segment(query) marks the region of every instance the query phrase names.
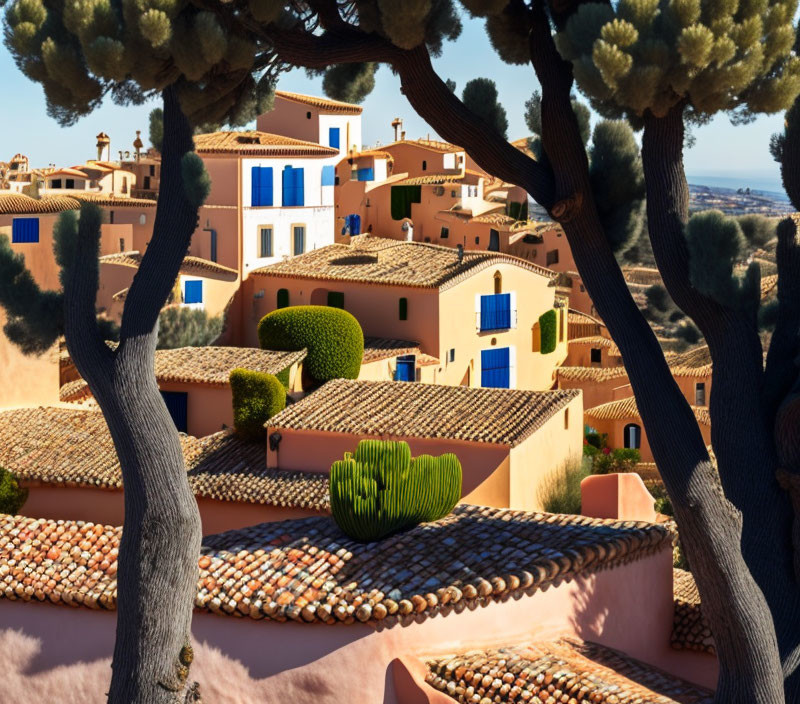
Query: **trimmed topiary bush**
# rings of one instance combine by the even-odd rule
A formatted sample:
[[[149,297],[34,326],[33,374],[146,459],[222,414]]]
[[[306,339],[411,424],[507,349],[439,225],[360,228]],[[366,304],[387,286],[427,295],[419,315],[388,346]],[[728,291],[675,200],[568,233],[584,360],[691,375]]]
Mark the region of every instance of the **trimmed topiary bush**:
[[[234,427],[239,434],[248,439],[257,440],[263,439],[266,435],[265,422],[286,407],[286,389],[279,379],[271,374],[243,369],[234,369],[230,375],[233,403]]]
[[[275,310],[262,318],[257,329],[261,348],[276,350],[296,350],[307,349],[307,356],[303,364],[304,371],[317,385],[338,378],[354,379],[358,377],[364,350],[364,336],[358,321],[348,312],[337,308],[310,305],[291,307]]]
[[[540,316],[539,320],[540,332],[540,350],[542,354],[549,354],[556,350],[557,342],[557,327],[558,323],[556,310],[551,309]]]
[[[423,522],[438,520],[451,512],[461,496],[462,470],[458,458],[453,454],[445,454],[438,457],[423,455],[412,459],[408,443],[376,440],[362,440],[354,453],[346,453],[344,459],[333,463],[330,474],[330,498],[333,517],[340,529],[353,539],[364,541],[373,541]]]
[[[21,509],[28,497],[28,490],[19,486],[16,476],[12,473],[4,468],[0,467],[0,513],[11,514],[15,514]]]

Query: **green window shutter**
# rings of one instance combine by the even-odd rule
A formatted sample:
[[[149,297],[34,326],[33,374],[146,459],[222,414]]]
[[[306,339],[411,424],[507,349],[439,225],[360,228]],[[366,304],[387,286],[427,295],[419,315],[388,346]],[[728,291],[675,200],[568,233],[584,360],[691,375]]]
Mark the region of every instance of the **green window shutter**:
[[[332,307],[344,309],[344,293],[335,291],[329,291],[327,295],[327,306]]]
[[[277,295],[277,308],[284,308],[289,307],[289,293],[288,289],[283,288],[278,290]]]
[[[408,320],[408,301],[406,297],[401,297],[399,300],[399,320]]]

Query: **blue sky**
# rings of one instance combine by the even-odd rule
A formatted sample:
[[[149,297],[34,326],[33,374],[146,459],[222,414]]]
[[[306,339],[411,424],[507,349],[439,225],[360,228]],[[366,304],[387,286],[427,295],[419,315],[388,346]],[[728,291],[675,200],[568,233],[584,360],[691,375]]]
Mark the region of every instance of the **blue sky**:
[[[28,154],[34,166],[74,164],[95,156],[95,135],[104,130],[111,136],[113,155],[121,149],[130,149],[138,128],[147,142],[147,114],[156,103],[138,107],[118,107],[108,102],[70,128],[61,128],[46,113],[42,89],[19,73],[5,47],[0,47],[0,70],[7,99],[0,103],[0,160],[8,160],[17,152]],[[769,190],[780,190],[779,170],[767,151],[770,135],[782,127],[782,115],[764,116],[747,126],[733,127],[723,115],[696,131],[697,145],[685,155],[686,168],[691,182],[728,185],[723,179],[729,178],[732,186],[748,185]],[[441,76],[456,80],[458,94],[469,79],[478,76],[491,77],[497,84],[501,100],[508,113],[510,139],[525,136],[527,132],[523,119],[524,103],[537,85],[531,66],[509,66],[500,61],[490,47],[481,22],[464,17],[464,30],[459,40],[446,44],[443,56],[434,61]],[[378,71],[376,88],[364,103],[363,134],[365,145],[390,141],[392,134],[390,123],[395,116],[402,116],[408,136],[415,137],[436,134],[412,109],[400,91],[399,80],[384,66]],[[296,70],[283,75],[279,87],[286,90],[322,95],[321,80],[308,78],[302,70]]]

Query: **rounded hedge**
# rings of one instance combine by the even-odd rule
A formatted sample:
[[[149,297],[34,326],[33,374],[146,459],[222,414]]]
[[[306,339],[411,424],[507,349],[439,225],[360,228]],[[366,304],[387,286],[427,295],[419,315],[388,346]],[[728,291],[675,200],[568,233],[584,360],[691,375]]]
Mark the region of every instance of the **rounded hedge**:
[[[230,375],[233,403],[234,427],[239,434],[248,439],[259,440],[265,438],[266,430],[264,426],[267,420],[285,408],[286,402],[286,389],[279,379],[271,374],[243,369],[234,369]]]
[[[558,322],[556,310],[551,309],[541,315],[539,319],[541,339],[540,350],[542,354],[548,354],[554,351],[557,345],[557,328]]]
[[[258,338],[262,349],[283,350],[307,350],[307,356],[303,363],[304,370],[317,384],[338,378],[354,379],[358,377],[363,356],[364,336],[358,321],[348,312],[338,308],[308,305],[284,308],[273,311],[262,318],[258,326]]]

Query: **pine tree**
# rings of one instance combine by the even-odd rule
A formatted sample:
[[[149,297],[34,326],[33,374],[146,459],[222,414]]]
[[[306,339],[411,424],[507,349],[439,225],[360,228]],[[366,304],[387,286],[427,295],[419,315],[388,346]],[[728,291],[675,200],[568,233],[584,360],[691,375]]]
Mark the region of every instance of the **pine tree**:
[[[507,139],[508,123],[506,111],[498,101],[498,94],[495,82],[487,78],[476,78],[467,82],[462,93],[462,100],[465,106],[482,119],[500,135]]]

